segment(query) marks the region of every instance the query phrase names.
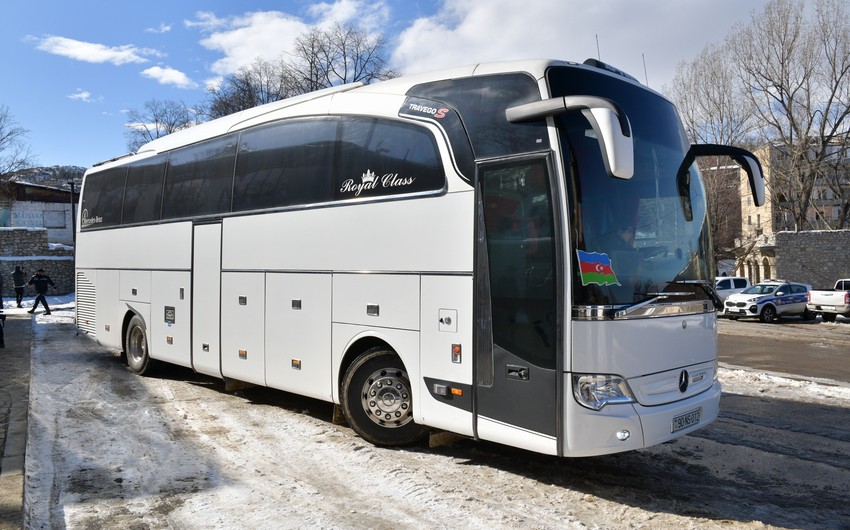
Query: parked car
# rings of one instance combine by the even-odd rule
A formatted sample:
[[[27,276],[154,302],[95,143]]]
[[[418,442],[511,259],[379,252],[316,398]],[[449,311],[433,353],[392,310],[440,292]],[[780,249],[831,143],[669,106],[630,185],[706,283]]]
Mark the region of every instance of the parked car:
[[[737,294],[730,295],[724,303],[724,314],[732,319],[744,317],[757,317],[763,322],[769,323],[777,321],[781,316],[799,315],[808,320],[812,319],[813,315],[807,308],[809,285],[779,280],[769,280],[751,286]]]
[[[850,316],[850,279],[839,279],[832,290],[810,290],[808,294],[808,300],[807,309],[815,315],[820,314],[822,318],[825,322],[834,322],[838,314],[846,317]]]
[[[749,279],[742,277],[719,276],[715,278],[715,290],[720,298],[724,301],[731,295],[738,293],[751,286]]]

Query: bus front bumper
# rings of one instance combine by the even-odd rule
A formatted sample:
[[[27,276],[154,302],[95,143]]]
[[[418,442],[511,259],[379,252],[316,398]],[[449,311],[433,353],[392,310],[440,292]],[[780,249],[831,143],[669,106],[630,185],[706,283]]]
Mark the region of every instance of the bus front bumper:
[[[564,456],[572,457],[592,456],[634,450],[666,442],[704,427],[716,419],[719,413],[721,386],[716,380],[706,391],[683,400],[657,406],[643,406],[637,403],[617,405],[609,405],[598,411],[588,409],[578,404],[571,394],[567,394]]]

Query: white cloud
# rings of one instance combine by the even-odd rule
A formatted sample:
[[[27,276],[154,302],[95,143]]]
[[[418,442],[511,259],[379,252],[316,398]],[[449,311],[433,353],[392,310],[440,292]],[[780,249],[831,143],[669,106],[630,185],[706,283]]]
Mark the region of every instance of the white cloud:
[[[226,26],[227,20],[216,17],[215,13],[202,11],[196,13],[196,19],[192,20],[184,19],[184,26],[188,28],[199,28],[201,31],[210,32]]]
[[[290,51],[294,39],[309,27],[301,20],[281,12],[255,12],[228,19],[224,24],[217,18],[217,22],[203,28],[213,27],[217,28],[201,41],[201,45],[208,49],[221,52],[224,56],[212,64],[209,70],[218,75],[228,75],[236,72],[241,68],[249,65],[258,59],[273,60]]]
[[[89,103],[91,103],[102,100],[101,98],[93,99],[91,92],[83,89],[78,89],[75,93],[65,96],[69,99]]]
[[[603,2],[569,2],[562,0],[515,1],[511,0],[445,0],[433,16],[419,18],[399,34],[391,62],[397,69],[406,74],[461,64],[516,59],[549,58],[581,62],[590,57],[598,58],[630,73],[642,81],[647,78],[655,89],[671,79],[677,63],[694,58],[708,43],[721,42],[735,22],[748,20],[752,9],[761,9],[768,0],[716,0],[709,2],[674,0],[656,0],[652,2],[635,2],[631,0],[607,0]],[[648,72],[645,78],[643,62],[645,56]]]
[[[164,85],[173,85],[179,88],[194,88],[198,85],[193,81],[184,73],[174,68],[155,66],[142,71],[141,75],[155,80]]]
[[[158,34],[170,32],[173,27],[169,24],[162,23],[157,27],[153,27],[145,29],[145,32]]]
[[[37,49],[53,54],[70,58],[76,60],[93,63],[110,63],[114,65],[121,65],[131,63],[142,63],[149,62],[148,57],[159,57],[164,54],[156,50],[148,48],[140,48],[132,45],[110,46],[50,35],[38,41]]]
[[[308,9],[308,13],[316,22],[316,26],[326,27],[336,23],[346,24],[351,23],[370,31],[381,31],[388,23],[391,15],[390,10],[386,2],[382,0],[369,2],[362,0],[339,0],[333,3],[323,2],[311,5]]]
[[[215,76],[226,76],[254,63],[257,59],[274,60],[292,52],[294,40],[312,28],[323,28],[335,23],[353,23],[369,31],[380,31],[387,23],[391,14],[385,1],[369,2],[365,0],[339,0],[332,3],[324,2],[312,5],[307,11],[309,20],[279,11],[250,12],[239,16],[221,18],[210,12],[198,12],[193,20],[184,20],[185,27],[198,29],[206,35],[199,43],[207,49],[220,52],[223,56],[209,67]]]

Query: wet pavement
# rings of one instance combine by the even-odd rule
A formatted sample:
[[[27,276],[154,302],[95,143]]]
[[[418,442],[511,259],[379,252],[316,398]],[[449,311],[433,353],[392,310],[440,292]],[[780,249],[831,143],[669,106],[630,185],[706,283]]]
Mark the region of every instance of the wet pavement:
[[[22,527],[22,499],[26,442],[30,371],[30,344],[32,336],[32,317],[28,315],[7,315],[4,331],[6,348],[0,350],[0,529],[17,529]]]

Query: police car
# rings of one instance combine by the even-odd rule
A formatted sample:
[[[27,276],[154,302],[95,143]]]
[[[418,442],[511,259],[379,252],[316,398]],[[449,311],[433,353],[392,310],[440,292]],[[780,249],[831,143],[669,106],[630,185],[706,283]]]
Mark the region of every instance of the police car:
[[[811,289],[810,285],[778,280],[768,280],[752,286],[737,294],[730,295],[724,303],[724,315],[732,319],[744,317],[758,317],[761,321],[766,323],[775,322],[780,316],[798,315],[809,321],[814,316],[807,310],[807,293]]]

